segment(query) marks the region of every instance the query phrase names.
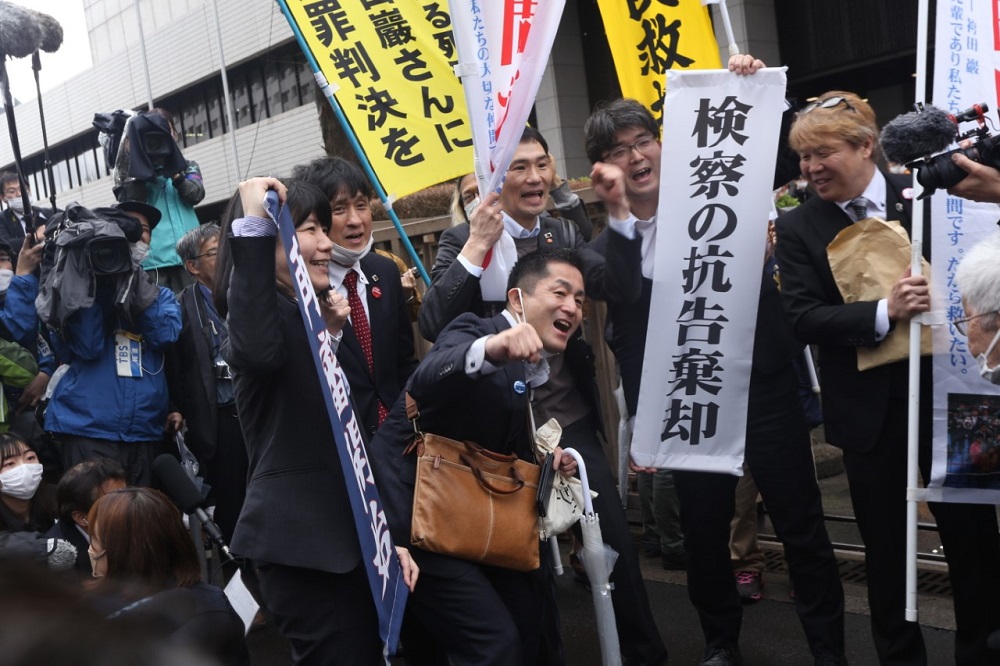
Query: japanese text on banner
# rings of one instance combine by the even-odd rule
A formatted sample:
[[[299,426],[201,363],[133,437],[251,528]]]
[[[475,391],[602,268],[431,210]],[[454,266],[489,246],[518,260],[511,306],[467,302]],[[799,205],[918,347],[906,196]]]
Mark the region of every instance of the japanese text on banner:
[[[288,4],[292,16],[342,108],[381,183],[400,196],[466,173],[472,161],[472,143],[461,85],[453,70],[457,56],[446,2],[406,2],[399,0],[291,0]]]
[[[770,192],[785,83],[783,69],[762,70],[751,79],[726,72],[671,72],[665,102],[666,148],[662,153],[653,285],[633,448],[635,463],[649,467],[741,474],[747,417],[747,400]]]
[[[604,0],[598,0],[623,96],[636,99],[649,108],[658,122],[662,120],[665,73],[672,69],[719,69],[722,65],[707,8],[701,6],[700,0]]]

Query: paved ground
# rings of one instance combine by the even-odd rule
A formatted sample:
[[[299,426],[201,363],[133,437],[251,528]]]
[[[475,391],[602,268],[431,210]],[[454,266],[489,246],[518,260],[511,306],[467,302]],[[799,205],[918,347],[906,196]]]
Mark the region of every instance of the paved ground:
[[[741,644],[746,666],[765,666],[808,665],[812,663],[791,599],[779,546],[767,543],[767,535],[774,535],[766,519],[759,527],[768,555],[768,570],[765,575],[764,601],[745,607]],[[643,559],[643,571],[656,620],[670,653],[670,663],[675,666],[697,665],[702,657],[703,643],[697,617],[687,598],[684,573],[663,571],[657,559]],[[852,550],[860,543],[855,528],[849,524],[831,521],[827,526],[833,541],[845,547],[838,551],[846,599],[845,632],[848,658],[852,666],[877,665],[871,641],[863,566],[858,553]],[[922,583],[918,601],[919,615],[931,665],[953,664],[954,621],[944,565],[922,560],[920,568]],[[567,565],[567,572],[557,582],[567,666],[600,665],[600,651],[589,590],[574,581]],[[837,473],[836,452],[820,447],[817,456],[823,474],[834,473],[820,481],[826,515],[853,516],[845,476]],[[253,666],[283,666],[291,663],[285,643],[270,627],[249,636]],[[918,551],[928,554],[941,553],[935,532],[921,532]],[[920,521],[934,522],[924,505],[920,513]]]

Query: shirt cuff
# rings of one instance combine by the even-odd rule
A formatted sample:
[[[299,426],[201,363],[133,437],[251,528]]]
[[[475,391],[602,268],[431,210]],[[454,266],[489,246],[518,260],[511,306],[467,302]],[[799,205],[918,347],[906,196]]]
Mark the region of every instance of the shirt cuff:
[[[608,220],[608,227],[628,239],[631,240],[635,239],[637,234],[636,227],[637,218],[630,214],[628,218],[621,220],[609,215]]]
[[[888,316],[887,303],[887,299],[878,300],[875,323],[875,339],[880,342],[887,336],[891,329],[891,325]]]
[[[343,328],[334,334],[329,336],[329,341],[331,350],[335,355],[339,349],[339,345],[343,337]]]
[[[253,216],[246,216],[233,221],[231,228],[232,234],[237,237],[273,237],[277,235],[277,225],[270,219]]]
[[[570,189],[568,180],[564,180],[559,186],[551,190],[550,194],[557,208],[561,210],[565,210],[576,205],[580,198]]]
[[[465,359],[465,371],[467,376],[473,377],[484,376],[492,374],[498,370],[498,366],[494,365],[485,358],[485,346],[487,339],[493,336],[489,335],[480,338],[473,342],[466,354]]]
[[[485,268],[474,265],[466,258],[459,253],[457,259],[470,275],[476,278],[480,278]]]

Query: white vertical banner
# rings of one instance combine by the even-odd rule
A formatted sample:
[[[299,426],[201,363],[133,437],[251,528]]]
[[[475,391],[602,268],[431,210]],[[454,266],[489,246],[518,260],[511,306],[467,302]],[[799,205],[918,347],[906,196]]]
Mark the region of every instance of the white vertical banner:
[[[930,500],[1000,504],[1000,388],[981,378],[975,358],[969,353],[965,337],[950,324],[934,327],[933,465],[930,482],[921,497]],[[961,0],[937,0],[932,104],[954,115],[983,102],[989,105],[987,130],[995,132],[999,101],[997,81],[1000,77],[1000,37],[995,26],[1000,25],[997,1],[971,3]],[[930,241],[934,268],[931,277],[932,311],[944,313],[949,321],[965,317],[954,274],[966,250],[990,234],[997,234],[997,205],[978,203],[937,191],[932,200]],[[976,128],[977,122],[962,122],[960,131]]]
[[[448,0],[459,59],[456,72],[461,79],[469,114],[475,157],[475,167],[481,199],[488,192],[499,192],[529,116],[544,72],[565,4],[563,0]],[[486,259],[480,285],[484,301],[505,301],[507,276],[517,258],[514,241],[505,230]]]
[[[652,296],[632,451],[635,462],[643,466],[741,475],[747,420],[748,391],[776,151],[786,85],[785,68],[767,68],[751,76],[740,76],[724,70],[698,71],[668,71],[664,103],[663,140]]]
[[[461,79],[469,113],[481,192],[499,191],[508,165],[530,114],[563,12],[566,0],[448,0],[459,59],[456,70]]]

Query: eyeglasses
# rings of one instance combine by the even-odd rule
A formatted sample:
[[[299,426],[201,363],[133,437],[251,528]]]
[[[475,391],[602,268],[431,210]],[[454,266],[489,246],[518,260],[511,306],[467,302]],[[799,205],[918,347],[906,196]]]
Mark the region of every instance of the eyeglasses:
[[[619,146],[605,153],[604,157],[605,161],[622,162],[630,156],[633,149],[643,155],[650,151],[656,143],[655,138],[647,134],[632,144]]]
[[[194,256],[195,260],[206,257],[216,257],[218,253],[218,248],[214,248],[202,254]]]
[[[845,97],[839,96],[835,96],[812,102],[803,107],[799,112],[799,114],[805,114],[818,108],[827,109],[832,109],[842,104],[852,111],[856,111],[853,106],[849,103]]]
[[[1000,311],[990,311],[952,321],[951,325],[957,330],[960,335],[967,336],[968,332],[967,322],[988,315],[996,314]]]

